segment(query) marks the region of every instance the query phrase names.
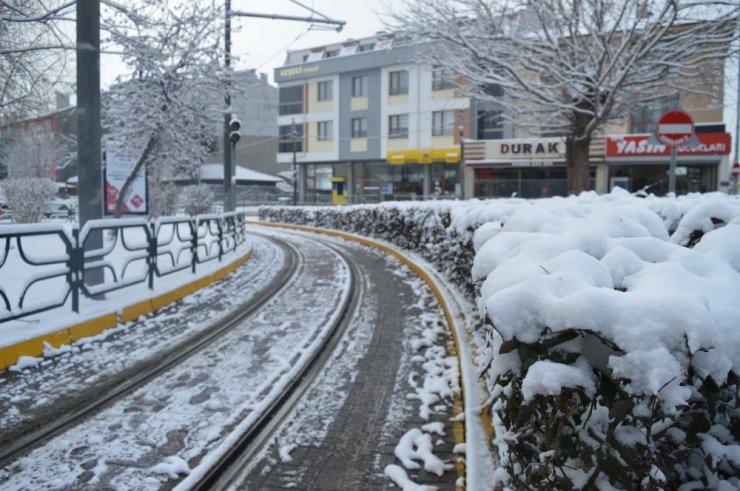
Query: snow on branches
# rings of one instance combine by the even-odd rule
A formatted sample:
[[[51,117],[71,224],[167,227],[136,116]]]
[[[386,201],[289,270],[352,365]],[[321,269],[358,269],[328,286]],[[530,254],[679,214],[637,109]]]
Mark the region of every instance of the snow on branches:
[[[35,223],[40,222],[55,195],[57,188],[54,182],[45,178],[40,178],[31,177],[27,178],[10,178],[0,181],[0,190],[4,195],[8,205],[12,211],[12,217],[16,223]]]
[[[501,110],[503,117],[529,132],[566,135],[569,192],[576,193],[588,188],[589,144],[593,134],[611,121],[623,118],[638,103],[689,92],[712,103],[721,102],[723,63],[739,33],[740,4],[718,0],[626,0],[619,2],[606,2],[602,0],[543,0],[536,2],[525,0],[458,0],[450,2],[435,0],[411,0],[403,13],[395,15],[395,27],[413,40],[418,46],[421,59],[450,67],[467,82],[459,89],[490,103],[491,109]]]
[[[222,117],[226,76],[219,64],[222,11],[212,0],[172,4],[141,1],[122,7],[104,20],[104,27],[110,35],[109,41],[122,48],[124,60],[130,71],[126,77],[121,77],[103,98],[103,123],[105,130],[105,148],[133,154],[137,159],[136,173],[141,166],[147,165],[150,178],[155,180],[177,176],[198,176],[198,165],[204,161],[213,142],[213,135]]]

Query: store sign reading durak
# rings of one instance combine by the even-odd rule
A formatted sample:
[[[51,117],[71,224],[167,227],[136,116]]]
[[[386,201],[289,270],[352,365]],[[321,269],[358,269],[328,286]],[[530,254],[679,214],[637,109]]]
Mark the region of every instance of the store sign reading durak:
[[[490,159],[523,159],[540,162],[547,159],[563,159],[565,154],[565,140],[562,138],[534,138],[526,139],[487,140],[486,145],[485,158]]]
[[[650,134],[632,134],[628,135],[608,136],[606,140],[606,157],[663,156],[669,156],[671,151],[668,145],[650,143]],[[731,137],[729,133],[696,133],[700,145],[693,147],[685,145],[677,147],[677,155],[726,155],[730,153]]]

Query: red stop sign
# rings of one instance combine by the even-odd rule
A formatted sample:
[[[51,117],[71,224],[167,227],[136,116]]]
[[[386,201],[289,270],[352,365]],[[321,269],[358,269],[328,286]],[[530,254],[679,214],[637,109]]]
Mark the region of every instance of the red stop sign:
[[[689,141],[694,132],[694,124],[692,119],[685,111],[673,110],[665,113],[660,117],[655,133],[658,139],[664,144],[670,146],[676,146],[681,145]]]

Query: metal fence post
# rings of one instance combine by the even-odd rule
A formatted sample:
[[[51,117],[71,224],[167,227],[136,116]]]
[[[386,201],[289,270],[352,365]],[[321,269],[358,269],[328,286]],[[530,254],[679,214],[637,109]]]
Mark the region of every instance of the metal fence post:
[[[148,263],[148,285],[150,290],[153,290],[154,276],[157,270],[157,236],[154,221],[150,221],[147,231],[148,237],[148,245],[147,249],[148,257],[147,259]]]
[[[196,268],[198,249],[198,225],[195,219],[190,220],[191,233],[192,237],[191,241],[192,257],[192,265],[191,269],[193,274],[196,272]]]
[[[219,257],[218,259],[220,263],[222,260],[224,250],[224,246],[223,241],[224,241],[223,226],[223,217],[217,221],[218,229],[219,252]]]
[[[69,259],[68,265],[69,269],[68,278],[68,284],[70,285],[72,300],[72,308],[75,313],[79,313],[79,300],[80,288],[83,281],[84,257],[84,248],[80,243],[79,235],[80,231],[78,227],[74,227],[72,231],[73,240],[68,246],[67,252]]]

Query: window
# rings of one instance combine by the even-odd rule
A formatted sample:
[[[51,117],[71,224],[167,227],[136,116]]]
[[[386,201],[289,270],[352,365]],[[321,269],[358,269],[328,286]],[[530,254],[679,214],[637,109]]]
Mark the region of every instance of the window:
[[[408,70],[401,70],[399,71],[393,71],[389,73],[389,95],[408,94]]]
[[[402,114],[400,115],[393,115],[389,116],[389,131],[388,138],[408,138],[408,114]]]
[[[293,152],[294,148],[294,141],[295,143],[295,152],[302,152],[303,125],[299,124],[294,125],[289,125],[279,126],[278,152],[283,153]],[[293,130],[295,130],[295,135],[293,134]]]
[[[318,100],[323,101],[332,100],[332,81],[331,80],[318,83]]]
[[[368,80],[367,76],[356,76],[352,78],[352,97],[362,97],[367,95],[367,86]]]
[[[367,118],[352,118],[351,123],[352,121],[352,131],[351,138],[363,138],[367,137]]]
[[[297,86],[285,87],[281,87],[279,90],[279,115],[299,114],[303,112],[303,85],[295,85]]]
[[[374,43],[370,43],[368,44],[360,45],[358,51],[361,52],[369,51],[373,51],[375,47],[375,45]]]
[[[450,110],[446,111],[436,111],[432,113],[433,118],[432,131],[433,136],[451,135],[453,133],[454,121],[454,112]]]
[[[503,137],[503,119],[500,111],[478,111],[477,121],[478,125],[477,138],[481,140],[502,139]]]
[[[637,105],[632,109],[630,117],[631,123],[631,133],[652,133],[655,129],[657,122],[662,114],[671,108],[675,106],[676,101],[675,97],[663,97],[645,104]]]
[[[488,95],[494,97],[500,97],[504,95],[504,91],[500,84],[494,83],[490,83],[483,86],[483,92]]]
[[[317,125],[318,130],[317,133],[317,139],[321,141],[324,140],[332,140],[332,127],[333,129],[332,121],[324,121],[322,122],[318,122]]]
[[[454,88],[454,75],[451,69],[439,65],[433,66],[432,77],[432,90],[435,91],[450,89]]]
[[[332,50],[327,50],[325,54],[325,58],[329,58],[336,57],[339,55],[339,49],[336,49]]]

